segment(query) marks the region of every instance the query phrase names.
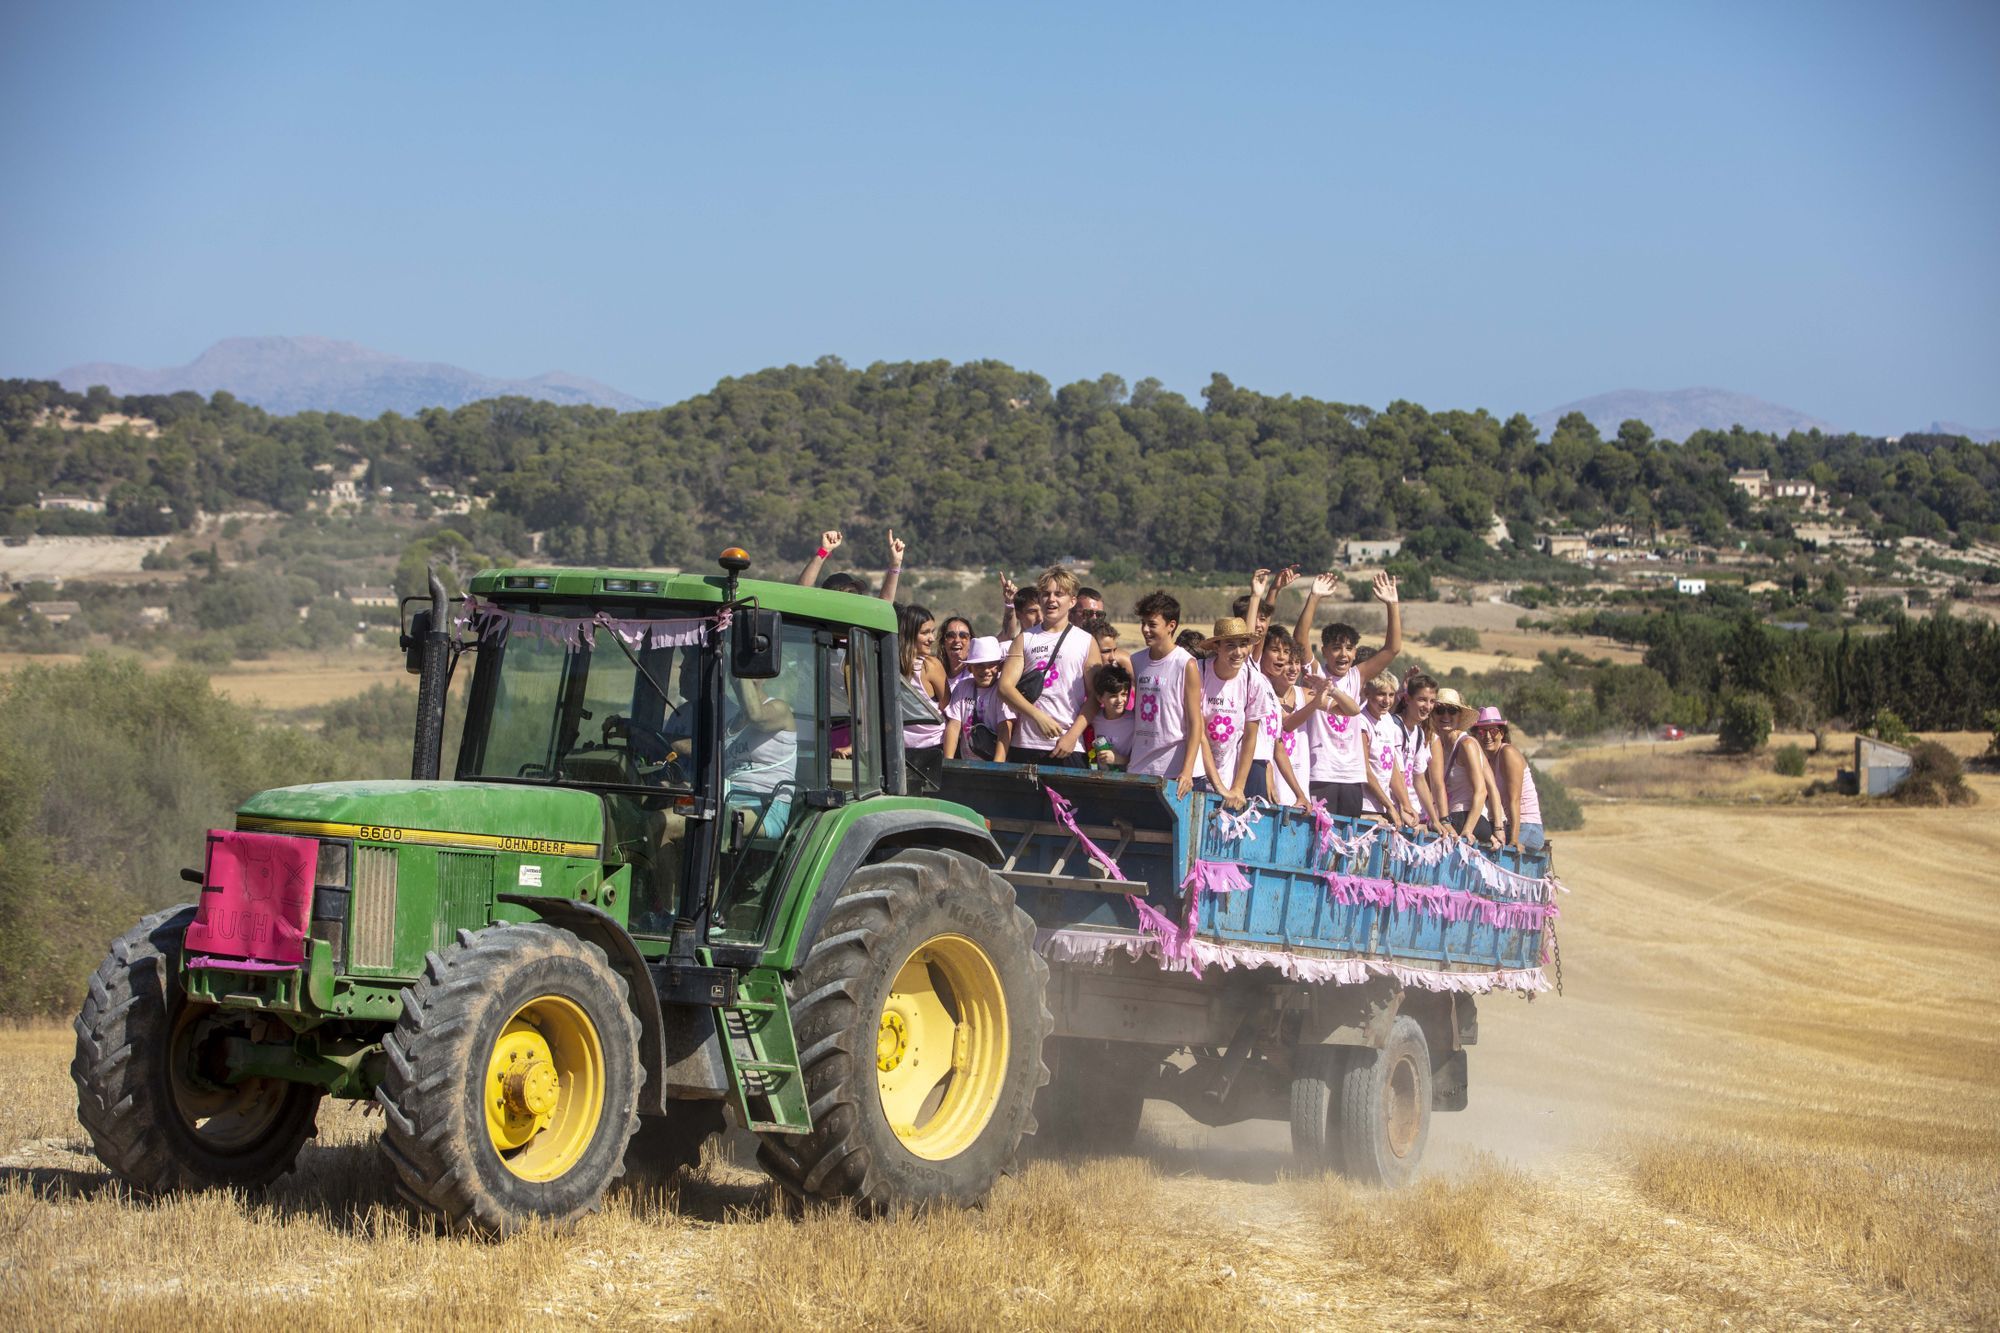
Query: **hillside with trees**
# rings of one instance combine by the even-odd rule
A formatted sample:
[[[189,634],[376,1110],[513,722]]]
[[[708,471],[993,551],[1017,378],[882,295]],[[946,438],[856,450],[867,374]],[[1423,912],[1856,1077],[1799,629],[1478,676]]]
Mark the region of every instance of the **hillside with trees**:
[[[298,513],[328,484],[325,468],[367,461],[370,494],[444,488],[488,498],[505,547],[539,530],[548,556],[571,563],[684,564],[732,541],[778,563],[803,559],[822,527],[845,528],[855,560],[879,559],[889,528],[909,537],[928,563],[1017,568],[1064,556],[1128,561],[1144,569],[1204,572],[1283,562],[1325,568],[1343,539],[1403,536],[1409,555],[1436,563],[1473,558],[1496,512],[1524,547],[1533,528],[1624,521],[1640,532],[1679,529],[1708,544],[1789,536],[1791,514],[1752,503],[1729,477],[1749,467],[1813,481],[1845,518],[1875,536],[1989,541],[2000,534],[2000,468],[1991,449],[1960,437],[1698,432],[1675,443],[1632,420],[1607,439],[1579,413],[1565,417],[1545,440],[1528,419],[1394,402],[1383,410],[1252,391],[1216,374],[1196,403],[1148,378],[1130,386],[1114,375],[1062,386],[1000,363],[904,362],[857,368],[826,358],[722,381],[710,391],[657,411],[632,413],[507,398],[367,420],[315,412],[275,417],[223,393],[116,396],[100,388],[79,395],[42,381],[0,381],[0,509],[11,532],[172,533],[210,512],[251,504]],[[103,499],[103,515],[37,510],[38,498],[59,492]],[[113,413],[153,423],[146,429],[78,430]]]

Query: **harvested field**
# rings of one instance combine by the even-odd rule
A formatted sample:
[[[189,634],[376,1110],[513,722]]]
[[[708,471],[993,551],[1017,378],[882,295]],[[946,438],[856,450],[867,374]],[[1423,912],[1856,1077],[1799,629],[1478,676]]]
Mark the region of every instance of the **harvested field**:
[[[0,1318],[18,1328],[185,1325],[229,1309],[231,1324],[350,1328],[358,1311],[413,1327],[525,1328],[577,1323],[826,1328],[1259,1328],[1496,1325],[1624,1328],[1964,1327],[2000,1325],[2000,1048],[1988,1015],[2000,982],[2000,820],[1959,812],[1847,806],[1729,806],[1635,801],[1593,805],[1587,831],[1561,836],[1563,997],[1484,1002],[1469,1111],[1435,1119],[1427,1178],[1396,1195],[1291,1174],[1281,1125],[1207,1131],[1160,1105],[1149,1107],[1142,1158],[1032,1161],[985,1209],[865,1222],[837,1212],[787,1216],[755,1173],[717,1152],[696,1174],[619,1190],[604,1213],[567,1235],[531,1234],[497,1245],[440,1238],[413,1227],[391,1203],[370,1144],[376,1123],[345,1106],[327,1110],[300,1172],[258,1201],[224,1195],[141,1204],[124,1199],[83,1147],[66,1072],[70,1035],[52,1023],[0,1033],[0,1093],[12,1112],[0,1125]],[[2000,781],[1977,778],[1986,801],[2000,800]]]

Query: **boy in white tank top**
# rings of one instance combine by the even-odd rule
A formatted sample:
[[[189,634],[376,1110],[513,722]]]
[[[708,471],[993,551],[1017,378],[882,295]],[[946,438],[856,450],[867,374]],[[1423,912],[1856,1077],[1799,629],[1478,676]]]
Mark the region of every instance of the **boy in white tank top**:
[[[1097,707],[1087,688],[1092,673],[1102,660],[1093,636],[1072,624],[1069,617],[1081,584],[1069,570],[1057,565],[1044,572],[1038,581],[1042,619],[1039,629],[1024,629],[1011,644],[1000,680],[1001,697],[1016,720],[1009,746],[1009,762],[1084,765],[1077,746]],[[1019,687],[1024,674],[1040,671],[1044,688],[1033,702],[1022,696]]]

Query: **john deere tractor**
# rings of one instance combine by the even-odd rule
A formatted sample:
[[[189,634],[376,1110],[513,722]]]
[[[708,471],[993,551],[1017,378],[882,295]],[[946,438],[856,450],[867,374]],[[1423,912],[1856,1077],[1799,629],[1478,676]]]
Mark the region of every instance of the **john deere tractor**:
[[[900,684],[892,607],[866,597],[739,578],[748,558],[731,549],[716,576],[537,568],[485,571],[455,600],[432,578],[428,604],[408,613],[403,647],[420,684],[411,779],[305,785],[260,792],[209,835],[195,902],[148,917],[111,947],[76,1021],[79,1115],[104,1163],[142,1193],[262,1185],[292,1168],[325,1096],[371,1100],[383,1110],[382,1147],[404,1196],[456,1229],[503,1234],[535,1220],[566,1221],[594,1208],[630,1162],[668,1167],[691,1160],[725,1114],[760,1137],[763,1166],[793,1194],[869,1207],[981,1198],[1015,1157],[1044,1071],[1046,969],[983,819],[966,807],[909,793],[896,699]],[[447,689],[457,669],[470,669],[455,774],[439,776]]]

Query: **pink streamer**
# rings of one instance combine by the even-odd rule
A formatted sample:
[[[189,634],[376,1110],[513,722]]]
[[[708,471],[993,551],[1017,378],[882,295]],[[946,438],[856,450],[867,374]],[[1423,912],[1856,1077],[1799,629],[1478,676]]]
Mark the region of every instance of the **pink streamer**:
[[[1074,805],[1052,788],[1046,787],[1044,789],[1056,818],[1073,836],[1077,838],[1089,857],[1104,870],[1109,879],[1119,882],[1129,882],[1112,856],[1102,851],[1080,828],[1075,818]]]

